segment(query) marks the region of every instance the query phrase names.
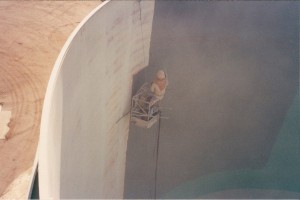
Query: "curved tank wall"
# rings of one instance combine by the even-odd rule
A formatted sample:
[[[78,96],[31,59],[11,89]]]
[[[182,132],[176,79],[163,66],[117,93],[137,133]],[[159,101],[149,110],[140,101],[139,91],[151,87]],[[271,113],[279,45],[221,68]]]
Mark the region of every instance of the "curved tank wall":
[[[39,146],[39,172],[40,198],[122,198],[124,187],[125,165],[129,123],[129,115],[132,81],[132,76],[148,65],[150,40],[154,6],[154,1],[107,1],[94,10],[76,29],[69,38],[62,50],[55,64],[48,86],[43,108],[40,141]]]
[[[163,198],[172,199],[216,199],[220,198],[241,199],[277,199],[300,198],[300,170],[299,92],[299,2],[237,1],[156,1],[152,30],[149,66],[144,71],[145,80],[151,80],[156,70],[163,68],[168,73],[169,85],[164,98],[161,103],[163,116],[167,117],[149,129],[144,129],[131,125],[127,149],[124,198],[143,199]]]

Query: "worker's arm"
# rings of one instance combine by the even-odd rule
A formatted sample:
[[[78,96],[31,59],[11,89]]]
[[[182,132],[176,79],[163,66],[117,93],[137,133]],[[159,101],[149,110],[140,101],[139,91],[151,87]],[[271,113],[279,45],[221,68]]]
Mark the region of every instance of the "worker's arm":
[[[155,90],[156,84],[153,82],[152,81],[150,89],[152,93],[155,93]]]

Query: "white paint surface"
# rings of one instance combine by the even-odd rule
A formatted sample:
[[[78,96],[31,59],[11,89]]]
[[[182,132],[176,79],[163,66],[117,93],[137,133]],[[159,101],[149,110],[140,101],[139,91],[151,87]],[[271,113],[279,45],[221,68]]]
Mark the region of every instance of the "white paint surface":
[[[126,154],[129,124],[129,116],[131,93],[132,75],[148,65],[151,30],[154,8],[154,1],[107,1],[94,10],[77,28],[69,38],[56,61],[48,86],[43,110],[39,148],[39,186],[41,199],[82,198],[123,198]]]

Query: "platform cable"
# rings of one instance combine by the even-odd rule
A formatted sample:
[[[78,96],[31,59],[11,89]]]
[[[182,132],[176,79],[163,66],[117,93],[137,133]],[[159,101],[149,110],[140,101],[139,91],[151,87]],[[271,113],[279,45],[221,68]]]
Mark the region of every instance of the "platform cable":
[[[159,148],[160,133],[161,125],[161,120],[160,115],[161,117],[161,110],[159,113],[158,128],[158,130],[156,142],[157,143],[156,146],[156,154],[155,169],[155,173],[154,182],[155,180],[154,187],[154,199],[158,198],[157,197],[157,180],[158,168],[158,164]]]

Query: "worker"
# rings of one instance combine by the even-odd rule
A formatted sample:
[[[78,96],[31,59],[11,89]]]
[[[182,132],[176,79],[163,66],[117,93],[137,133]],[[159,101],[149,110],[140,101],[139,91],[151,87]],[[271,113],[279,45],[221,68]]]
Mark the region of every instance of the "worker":
[[[150,89],[156,99],[161,100],[163,99],[165,94],[166,88],[168,85],[168,81],[166,73],[162,70],[160,70],[158,71],[157,72],[154,80],[151,84],[151,88]]]

